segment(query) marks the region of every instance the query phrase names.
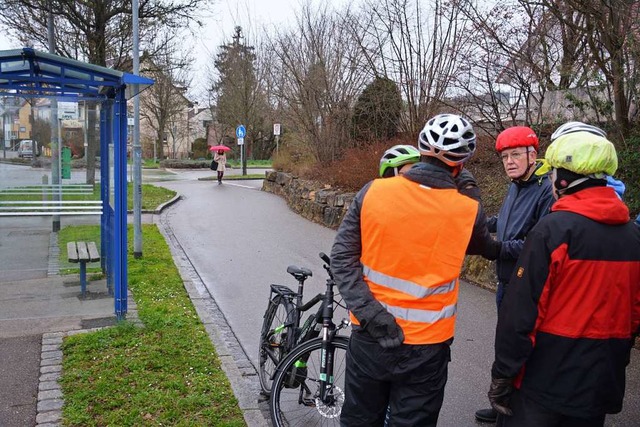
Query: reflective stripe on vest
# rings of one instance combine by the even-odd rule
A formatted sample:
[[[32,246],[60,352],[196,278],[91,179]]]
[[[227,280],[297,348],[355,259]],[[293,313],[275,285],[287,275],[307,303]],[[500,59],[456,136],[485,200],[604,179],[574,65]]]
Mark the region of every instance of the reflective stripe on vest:
[[[477,213],[478,203],[469,197],[461,195],[456,189],[435,189],[422,186],[403,177],[376,179],[369,188],[363,200],[360,220],[361,224],[363,276],[373,296],[392,313],[403,330],[406,344],[425,344],[442,342],[452,337],[454,332],[458,292],[458,279]]]
[[[446,293],[453,291],[457,282],[457,278],[448,282],[427,288],[421,285],[411,282],[411,281],[399,279],[376,271],[365,265],[363,267],[363,273],[369,280],[374,282],[379,285],[387,287],[413,296],[417,298],[423,298],[430,295]]]
[[[434,323],[442,319],[453,317],[457,311],[457,304],[446,306],[441,310],[437,311],[432,310],[410,309],[392,306],[382,303],[388,311],[398,319],[409,321],[427,323]]]

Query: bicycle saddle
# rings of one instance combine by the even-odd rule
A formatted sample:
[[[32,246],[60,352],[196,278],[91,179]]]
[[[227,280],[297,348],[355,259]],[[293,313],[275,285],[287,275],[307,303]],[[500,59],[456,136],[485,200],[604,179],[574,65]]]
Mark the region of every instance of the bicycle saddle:
[[[300,268],[293,265],[291,265],[287,267],[287,272],[293,276],[299,281],[303,281],[312,276],[312,271],[306,268]]]

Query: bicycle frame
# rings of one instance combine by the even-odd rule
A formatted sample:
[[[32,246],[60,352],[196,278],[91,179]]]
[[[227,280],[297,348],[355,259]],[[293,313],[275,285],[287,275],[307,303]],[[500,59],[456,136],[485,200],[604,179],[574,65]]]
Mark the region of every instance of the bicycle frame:
[[[340,303],[334,300],[335,296],[334,290],[335,282],[330,270],[330,259],[321,252],[320,257],[327,263],[324,267],[328,274],[325,291],[322,295],[322,302],[316,320],[317,325],[322,325],[320,337],[304,340],[290,350],[289,355],[283,359],[276,368],[270,403],[273,424],[281,427],[286,411],[293,410],[295,414],[304,412],[306,407],[313,415],[317,411],[321,418],[334,419],[339,415],[344,399],[344,391],[340,385],[344,378],[344,356],[347,349],[346,338],[338,336],[338,332],[351,324],[344,318],[337,326],[333,320],[335,305]],[[334,366],[339,357],[341,361],[338,366]],[[299,408],[295,409],[296,402]],[[285,406],[281,407],[282,402]]]

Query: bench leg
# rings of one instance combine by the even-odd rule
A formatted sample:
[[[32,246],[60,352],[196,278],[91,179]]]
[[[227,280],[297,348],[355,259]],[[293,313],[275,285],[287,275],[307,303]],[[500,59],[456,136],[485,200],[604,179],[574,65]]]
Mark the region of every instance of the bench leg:
[[[80,261],[80,274],[81,292],[83,298],[86,294],[86,262],[85,262]]]

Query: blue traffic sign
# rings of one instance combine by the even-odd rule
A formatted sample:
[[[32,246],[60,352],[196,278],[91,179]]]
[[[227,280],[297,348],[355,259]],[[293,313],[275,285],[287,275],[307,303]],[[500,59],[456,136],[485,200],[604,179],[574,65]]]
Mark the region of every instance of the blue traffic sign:
[[[239,138],[244,138],[246,135],[246,130],[244,126],[243,125],[239,125],[236,129],[236,137]]]

